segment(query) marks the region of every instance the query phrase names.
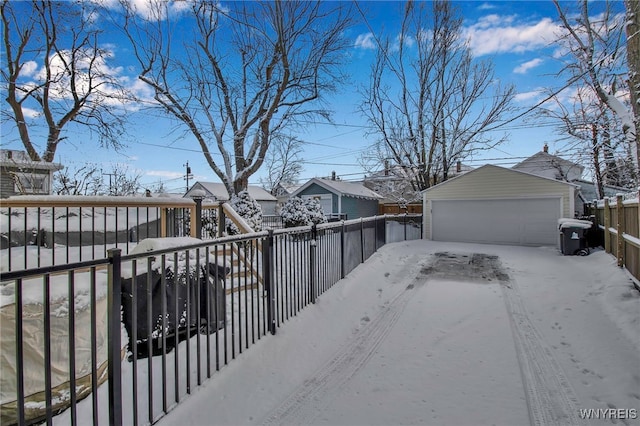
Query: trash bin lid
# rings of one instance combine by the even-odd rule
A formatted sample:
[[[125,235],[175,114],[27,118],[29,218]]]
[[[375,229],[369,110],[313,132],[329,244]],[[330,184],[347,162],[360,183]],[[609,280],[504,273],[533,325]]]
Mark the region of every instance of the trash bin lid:
[[[586,229],[590,229],[593,225],[591,221],[582,220],[569,218],[558,218],[559,229],[574,228]]]

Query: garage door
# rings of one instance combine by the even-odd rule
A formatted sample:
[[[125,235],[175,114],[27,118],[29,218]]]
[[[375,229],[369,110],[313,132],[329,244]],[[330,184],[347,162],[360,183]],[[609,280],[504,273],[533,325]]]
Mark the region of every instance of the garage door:
[[[558,239],[557,221],[561,214],[561,198],[538,198],[534,199],[467,200],[434,200],[432,204],[432,239],[440,241],[455,241],[523,245],[557,245]]]

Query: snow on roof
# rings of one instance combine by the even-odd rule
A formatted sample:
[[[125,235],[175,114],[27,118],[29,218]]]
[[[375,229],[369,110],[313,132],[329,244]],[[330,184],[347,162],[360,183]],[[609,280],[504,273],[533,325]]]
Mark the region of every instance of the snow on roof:
[[[214,197],[218,200],[225,201],[230,199],[226,188],[223,183],[211,182],[205,182],[197,181],[187,192],[184,197],[189,198],[193,191],[199,188],[204,189],[209,197]],[[248,191],[250,196],[257,201],[277,201],[277,198],[272,195],[261,187],[253,185],[248,185]]]
[[[581,179],[577,179],[572,181],[580,186],[580,195],[582,199],[586,202],[590,202],[598,198],[596,188],[596,184],[592,182],[585,180]],[[619,193],[623,193],[629,190],[626,188],[604,184],[603,187],[604,194],[602,195],[605,197],[609,197],[614,196]]]
[[[63,164],[43,161],[32,161],[25,151],[7,150],[0,150],[0,167],[15,168],[31,170],[50,170],[57,171],[64,168]]]
[[[555,162],[560,165],[570,168],[576,168],[583,172],[584,166],[562,158],[548,153],[548,152],[541,151],[518,163],[511,168],[514,169],[518,169],[524,167],[528,167],[533,166],[538,167]]]
[[[303,185],[297,184],[292,184],[284,183],[280,183],[279,186],[290,194],[294,192],[302,186]]]
[[[292,196],[295,196],[313,184],[316,184],[324,188],[341,196],[347,196],[359,198],[378,200],[382,199],[383,197],[371,190],[365,187],[363,183],[347,182],[336,180],[323,179],[317,178],[313,178],[305,184],[292,193]]]
[[[541,176],[533,173],[527,172],[520,170],[516,170],[512,168],[507,168],[490,164],[486,164],[482,166],[460,175],[458,175],[452,178],[425,189],[420,192],[424,193],[442,185],[448,184],[448,183],[458,179],[464,178],[485,169],[490,168],[495,168],[505,170],[511,172],[529,176],[539,179],[543,179],[545,180],[562,184],[570,185],[574,187],[579,187],[579,185],[573,183]]]

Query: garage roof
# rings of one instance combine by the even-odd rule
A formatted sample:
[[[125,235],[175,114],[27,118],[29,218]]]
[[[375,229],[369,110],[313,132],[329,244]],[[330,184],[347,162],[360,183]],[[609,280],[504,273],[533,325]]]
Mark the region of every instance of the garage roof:
[[[574,187],[579,187],[579,185],[564,181],[549,178],[513,169],[488,164],[478,168],[433,186],[421,191],[424,194],[436,190],[438,190],[444,186],[448,185],[462,179],[469,180],[469,179],[473,180],[476,175],[493,171],[495,172],[504,173],[505,175],[512,174],[520,177],[524,176],[555,184],[566,185]]]

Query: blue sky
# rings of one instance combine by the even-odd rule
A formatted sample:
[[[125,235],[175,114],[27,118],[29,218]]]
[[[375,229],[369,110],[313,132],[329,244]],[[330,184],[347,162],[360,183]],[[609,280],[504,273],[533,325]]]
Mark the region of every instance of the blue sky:
[[[555,8],[551,1],[454,1],[464,19],[464,29],[474,56],[483,59],[491,59],[495,65],[496,76],[501,82],[514,84],[517,90],[516,105],[524,111],[542,99],[541,89],[545,88],[556,89],[564,85],[564,80],[554,75],[562,65],[555,58],[559,48],[553,42],[557,28]],[[311,125],[298,134],[305,143],[303,157],[304,169],[300,177],[302,182],[313,177],[330,175],[333,170],[345,180],[361,179],[364,173],[358,158],[368,149],[374,139],[366,134],[365,119],[356,111],[361,99],[355,87],[368,79],[370,62],[375,58],[375,39],[371,33],[391,35],[397,30],[404,2],[362,1],[358,3],[367,20],[357,13],[358,22],[347,35],[352,42],[346,66],[352,80],[329,100],[334,113],[334,125],[323,124]],[[149,187],[163,180],[167,189],[179,192],[184,190],[185,163],[189,162],[195,180],[219,181],[199,152],[197,143],[160,112],[133,113],[126,147],[121,153],[97,147],[97,141],[87,141],[87,133],[79,128],[70,129],[67,141],[58,148],[55,161],[74,168],[87,161],[101,165],[107,170],[112,163],[121,163],[140,173],[143,187]],[[564,143],[558,142],[552,121],[528,116],[511,122],[496,133],[496,139],[508,132],[509,140],[498,147],[468,159],[464,162],[475,167],[487,163],[511,165],[540,150],[545,142],[549,144],[551,153],[562,149]],[[117,70],[135,85],[136,71],[125,40],[113,34],[107,42],[113,53],[112,67],[123,66]],[[2,148],[23,149],[21,144],[10,127],[2,123]],[[251,183],[259,183],[259,172],[251,178]],[[223,2],[222,6],[233,7],[233,3]]]

